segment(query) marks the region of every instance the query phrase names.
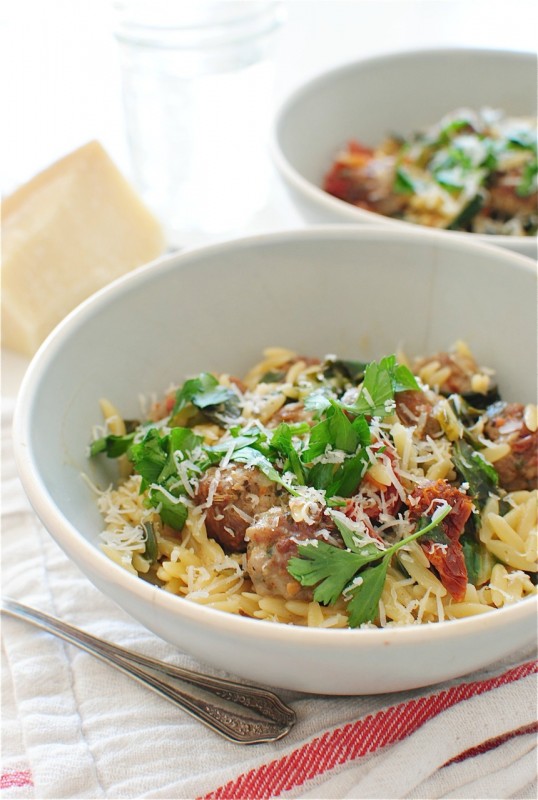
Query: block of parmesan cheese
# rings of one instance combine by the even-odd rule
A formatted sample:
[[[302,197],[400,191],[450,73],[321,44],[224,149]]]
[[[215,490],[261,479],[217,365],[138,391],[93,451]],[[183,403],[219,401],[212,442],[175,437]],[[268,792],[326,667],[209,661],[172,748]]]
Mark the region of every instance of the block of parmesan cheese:
[[[1,273],[2,295],[2,345],[30,357],[53,328],[77,305],[91,294],[125,273],[157,257],[164,249],[164,237],[161,227],[99,143],[93,141],[76,150],[43,171],[2,202],[2,266]]]

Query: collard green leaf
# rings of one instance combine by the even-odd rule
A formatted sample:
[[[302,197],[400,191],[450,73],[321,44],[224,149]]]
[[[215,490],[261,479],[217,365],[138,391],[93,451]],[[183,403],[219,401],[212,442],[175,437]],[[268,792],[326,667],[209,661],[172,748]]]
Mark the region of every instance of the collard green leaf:
[[[175,402],[171,414],[171,420],[190,403],[220,424],[236,419],[240,414],[239,402],[236,394],[232,389],[220,385],[216,377],[210,373],[203,372],[198,377],[187,380],[176,393]]]
[[[495,491],[498,484],[498,474],[494,467],[485,460],[470,444],[462,439],[454,443],[453,454],[453,459],[456,470],[463,480],[469,484],[470,493],[474,498],[478,507],[483,508],[490,494]]]
[[[474,218],[482,208],[484,204],[484,196],[478,192],[464,207],[460,212],[447,227],[448,230],[459,230],[470,224]]]
[[[495,558],[479,540],[473,535],[469,535],[465,533],[460,539],[465,561],[469,582],[476,587],[480,587],[490,579],[492,570],[496,562]]]
[[[90,457],[93,457],[104,452],[108,458],[117,458],[127,453],[133,442],[134,438],[134,433],[123,435],[115,435],[111,434],[100,438],[93,441],[90,446]]]
[[[157,560],[158,554],[158,547],[156,538],[154,528],[151,522],[144,522],[143,526],[146,538],[146,543],[143,555],[149,562],[153,563]]]
[[[284,380],[286,373],[283,371],[268,371],[261,377],[260,382],[263,383],[276,383],[281,382]]]
[[[327,360],[322,367],[323,373],[326,378],[330,378],[340,376],[353,384],[356,384],[363,379],[364,373],[368,362],[340,359]]]

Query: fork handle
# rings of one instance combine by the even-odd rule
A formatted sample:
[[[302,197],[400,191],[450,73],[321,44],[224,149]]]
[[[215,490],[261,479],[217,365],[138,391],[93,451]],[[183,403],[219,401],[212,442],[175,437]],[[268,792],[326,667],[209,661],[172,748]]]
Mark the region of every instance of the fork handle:
[[[128,675],[178,706],[211,729],[233,742],[247,744],[275,741],[286,735],[295,722],[295,713],[271,692],[232,681],[206,676],[145,657],[100,639],[42,611],[28,607],[9,598],[2,598],[1,612],[29,622],[84,650]]]

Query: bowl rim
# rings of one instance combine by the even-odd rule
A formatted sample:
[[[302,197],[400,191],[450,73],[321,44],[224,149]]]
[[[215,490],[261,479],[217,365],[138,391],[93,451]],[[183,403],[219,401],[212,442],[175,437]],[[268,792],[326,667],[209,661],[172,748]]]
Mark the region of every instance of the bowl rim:
[[[271,128],[268,145],[271,158],[281,176],[288,183],[320,208],[344,217],[357,224],[388,226],[404,230],[415,228],[432,230],[426,226],[393,218],[357,207],[329,194],[319,186],[304,178],[285,155],[281,146],[280,132],[288,115],[297,103],[323,85],[331,83],[343,75],[357,71],[366,71],[378,64],[417,59],[467,55],[473,57],[490,56],[507,59],[534,62],[536,68],[538,55],[532,51],[485,47],[455,46],[413,48],[393,50],[352,60],[325,70],[302,82],[288,93],[277,108]],[[537,245],[537,237],[515,236],[434,229],[444,236],[451,238],[463,237],[511,249],[519,245],[523,251]],[[335,150],[340,145],[335,142]]]
[[[432,641],[472,636],[487,626],[488,630],[495,630],[509,624],[518,624],[538,612],[538,596],[526,598],[509,606],[476,616],[428,624],[377,628],[312,628],[249,618],[206,606],[169,593],[126,571],[81,534],[53,502],[39,473],[32,454],[31,430],[31,412],[36,394],[50,364],[56,357],[64,342],[98,312],[102,304],[113,302],[120,297],[126,288],[143,287],[157,273],[179,270],[185,264],[219,252],[279,241],[288,243],[312,241],[329,236],[358,240],[411,242],[420,246],[437,243],[444,248],[482,251],[495,260],[512,261],[514,268],[538,275],[535,262],[527,256],[473,240],[446,240],[436,231],[381,229],[376,226],[353,227],[345,224],[315,226],[274,231],[208,244],[195,249],[165,255],[120,277],[84,301],[65,318],[46,339],[31,361],[23,378],[14,411],[13,434],[16,467],[23,487],[38,518],[55,541],[74,562],[85,560],[89,573],[109,585],[117,585],[122,592],[148,608],[160,608],[221,635],[244,638],[258,635],[270,642],[277,641],[307,648],[329,644],[339,647],[354,648],[392,644],[410,645],[422,643],[425,638]]]

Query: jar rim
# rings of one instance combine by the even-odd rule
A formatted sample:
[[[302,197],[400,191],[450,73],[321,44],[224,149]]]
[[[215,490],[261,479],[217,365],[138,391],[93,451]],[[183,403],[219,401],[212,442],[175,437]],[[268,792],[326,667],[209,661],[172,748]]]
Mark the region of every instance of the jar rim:
[[[114,33],[119,42],[151,47],[196,49],[203,47],[226,47],[247,39],[251,40],[266,36],[276,31],[281,25],[284,18],[283,3],[279,0],[249,0],[217,2],[172,3],[168,0],[148,3],[143,0],[114,0],[115,24]]]

